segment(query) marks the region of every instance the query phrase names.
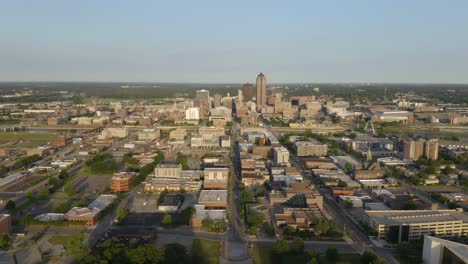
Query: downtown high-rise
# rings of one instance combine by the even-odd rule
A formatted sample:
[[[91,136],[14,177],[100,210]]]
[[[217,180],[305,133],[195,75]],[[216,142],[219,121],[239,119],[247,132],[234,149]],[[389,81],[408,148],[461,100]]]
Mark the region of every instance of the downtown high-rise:
[[[256,103],[258,108],[260,108],[260,109],[266,105],[266,100],[267,96],[266,89],[266,78],[263,73],[261,73],[257,76],[256,83]]]

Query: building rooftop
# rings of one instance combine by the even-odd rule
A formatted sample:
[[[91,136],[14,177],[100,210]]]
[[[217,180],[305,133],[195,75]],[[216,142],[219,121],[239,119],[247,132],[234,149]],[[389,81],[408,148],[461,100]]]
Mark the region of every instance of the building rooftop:
[[[203,190],[200,192],[199,201],[200,202],[217,202],[215,201],[222,202],[226,202],[227,200],[227,190]]]
[[[457,221],[461,221],[468,224],[468,214],[462,211],[454,209],[456,210],[384,210],[366,211],[366,214],[374,220],[377,224],[390,225],[412,224],[425,223],[440,222]]]

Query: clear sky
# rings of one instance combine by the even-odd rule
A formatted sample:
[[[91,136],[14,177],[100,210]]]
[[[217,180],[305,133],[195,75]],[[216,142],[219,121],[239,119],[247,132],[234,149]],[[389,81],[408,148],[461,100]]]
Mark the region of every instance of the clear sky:
[[[413,82],[468,83],[468,0],[386,0],[260,1],[190,0],[186,1],[106,0],[9,0],[0,0],[0,81],[106,81],[191,82],[253,82],[258,72],[263,71],[270,82]]]

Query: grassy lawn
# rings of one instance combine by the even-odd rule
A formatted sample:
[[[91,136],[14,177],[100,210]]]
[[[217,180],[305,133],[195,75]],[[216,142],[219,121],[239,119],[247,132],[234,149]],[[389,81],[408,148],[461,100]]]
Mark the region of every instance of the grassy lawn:
[[[269,247],[260,247],[254,246],[252,256],[253,254],[253,263],[256,264],[271,264],[271,248]]]
[[[63,245],[65,249],[67,252],[67,254],[78,258],[83,257],[88,252],[87,245],[83,242],[85,242],[87,238],[87,234],[83,233],[72,234],[74,235],[63,236],[59,235],[50,237],[48,241],[50,243],[54,245]]]
[[[0,133],[0,140],[18,140],[39,141],[47,141],[45,142],[55,139],[58,135],[54,133],[13,133],[9,132],[11,133]]]
[[[201,239],[195,239],[194,241],[193,239],[192,250],[192,255],[194,259],[194,263],[212,264],[216,264],[219,263],[220,251],[220,242],[218,241],[207,240]]]

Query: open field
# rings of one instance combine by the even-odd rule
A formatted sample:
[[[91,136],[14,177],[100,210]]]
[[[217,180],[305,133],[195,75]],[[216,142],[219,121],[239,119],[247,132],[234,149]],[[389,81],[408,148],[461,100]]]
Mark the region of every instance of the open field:
[[[29,133],[25,132],[17,133],[10,133],[12,132],[6,133],[2,132],[1,134],[0,132],[0,141],[13,140],[18,140],[39,141],[48,141],[52,140],[57,137],[57,134],[53,133]]]

